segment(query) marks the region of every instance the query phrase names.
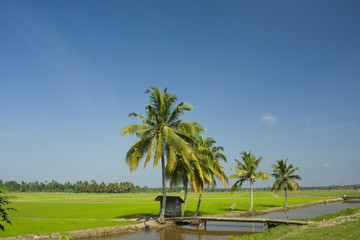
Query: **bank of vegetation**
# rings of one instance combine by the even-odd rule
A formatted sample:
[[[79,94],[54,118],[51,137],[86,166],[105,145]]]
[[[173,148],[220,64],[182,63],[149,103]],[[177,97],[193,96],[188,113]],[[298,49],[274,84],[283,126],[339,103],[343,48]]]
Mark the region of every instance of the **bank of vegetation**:
[[[268,232],[236,237],[230,237],[226,240],[262,240],[285,239],[296,239],[300,240],[319,239],[336,240],[341,239],[354,240],[360,239],[360,208],[350,208],[338,212],[317,217],[307,220],[316,222],[308,226],[287,226],[283,225],[272,228]]]
[[[103,182],[99,184],[93,179],[90,183],[87,181],[77,181],[74,183],[67,182],[63,183],[60,183],[54,180],[47,182],[37,182],[39,181],[31,182],[26,182],[22,181],[19,183],[16,181],[8,181],[4,182],[0,179],[0,188],[5,188],[11,192],[55,192],[78,193],[131,193],[146,192],[148,187],[141,188],[140,186],[136,186],[132,183],[129,182],[111,183],[106,184]]]
[[[13,180],[9,181],[4,181],[0,179],[0,189],[3,188],[10,192],[36,192],[49,193],[53,192],[76,193],[159,193],[163,189],[159,187],[138,186],[130,182],[108,183],[107,184],[103,182],[98,183],[94,180],[88,181],[77,181],[74,183],[69,182],[61,183],[54,180],[43,182],[39,181],[31,182],[27,182],[23,181],[19,182]],[[341,185],[319,186],[299,186],[299,190],[303,191],[307,190],[311,191],[332,190],[335,192],[340,191],[358,191],[360,188],[360,184],[354,184],[350,185]],[[212,186],[208,186],[202,190],[205,192],[230,192],[229,188]],[[183,191],[183,186],[172,186],[171,188],[167,186],[167,192],[174,193]],[[270,191],[272,187],[255,187],[252,189],[256,192],[263,191]],[[248,191],[251,189],[243,185],[243,187],[238,189],[237,191]],[[193,192],[193,189],[189,189],[190,192]]]

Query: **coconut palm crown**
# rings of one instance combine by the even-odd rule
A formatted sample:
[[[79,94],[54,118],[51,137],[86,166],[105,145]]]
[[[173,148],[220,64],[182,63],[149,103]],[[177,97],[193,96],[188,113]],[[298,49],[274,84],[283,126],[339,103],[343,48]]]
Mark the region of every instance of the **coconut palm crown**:
[[[248,180],[250,181],[250,188],[251,198],[250,207],[248,211],[250,212],[252,211],[253,203],[253,184],[255,181],[255,179],[268,180],[270,179],[265,171],[256,170],[262,160],[262,157],[256,159],[255,155],[250,152],[243,151],[242,153],[241,151],[242,162],[236,159],[234,160],[237,162],[237,166],[236,166],[231,169],[236,171],[236,173],[230,176],[230,179],[234,179],[234,178],[238,179],[234,184],[231,189],[231,192],[233,192],[239,187],[241,187],[244,182]]]
[[[161,159],[162,175],[163,199],[159,222],[164,222],[166,202],[165,162],[166,156],[166,162],[170,169],[175,165],[177,154],[180,154],[184,160],[195,158],[189,143],[192,141],[190,136],[194,136],[199,132],[199,128],[194,123],[184,122],[179,117],[186,111],[192,111],[193,107],[189,104],[182,102],[175,107],[177,99],[176,95],[167,92],[167,88],[162,92],[158,87],[151,87],[150,89],[144,92],[149,95],[150,101],[146,107],[146,117],[136,113],[130,113],[129,116],[137,117],[142,120],[142,124],[134,124],[124,127],[121,132],[122,135],[137,135],[138,139],[130,148],[126,155],[125,160],[131,171],[136,170],[141,159],[145,158],[144,169],[153,157],[155,166],[156,168]]]
[[[271,191],[279,192],[280,191],[285,190],[285,207],[287,207],[287,191],[296,191],[299,187],[298,183],[297,183],[293,180],[301,180],[301,177],[298,175],[294,175],[294,172],[298,170],[299,169],[298,167],[294,168],[293,164],[291,164],[287,166],[287,161],[288,159],[283,160],[283,159],[276,161],[277,165],[272,165],[271,168],[273,169],[273,173],[270,175],[275,178],[275,182],[273,184],[271,188]]]

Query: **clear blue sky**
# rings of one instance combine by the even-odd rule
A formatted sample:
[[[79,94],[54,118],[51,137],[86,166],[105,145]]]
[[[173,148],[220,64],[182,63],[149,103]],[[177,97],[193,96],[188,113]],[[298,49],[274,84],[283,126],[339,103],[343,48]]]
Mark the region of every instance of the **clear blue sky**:
[[[360,1],[303,1],[135,1],[45,0],[39,1],[1,0],[0,5],[0,147],[1,179],[5,181],[64,181],[91,180],[110,182],[129,181],[141,186],[161,186],[160,169],[153,169],[151,165],[145,170],[141,167],[131,174],[123,158],[136,137],[121,137],[120,132],[123,127],[139,121],[126,115],[130,112],[143,113],[148,100],[143,91],[151,86],[166,87],[182,101],[192,103],[195,111],[184,114],[184,119],[200,121],[206,128],[206,136],[211,136],[224,147],[228,160],[226,171],[229,176],[241,150],[251,151],[258,157],[263,156],[261,169],[270,172],[270,167],[277,159],[286,158],[300,168],[299,173],[303,178],[299,185],[305,186],[360,183],[359,171],[360,167]],[[256,187],[272,185],[270,181],[256,181]]]

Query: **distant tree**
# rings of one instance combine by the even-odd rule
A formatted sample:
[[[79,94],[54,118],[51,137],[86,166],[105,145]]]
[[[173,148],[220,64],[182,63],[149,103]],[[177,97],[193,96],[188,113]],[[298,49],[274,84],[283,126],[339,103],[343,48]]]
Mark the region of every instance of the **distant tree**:
[[[88,193],[90,192],[90,186],[89,182],[85,180],[83,183],[83,192]]]
[[[7,181],[9,182],[5,182],[5,186],[9,191],[13,192],[17,192],[21,190],[21,185],[15,181]]]
[[[84,191],[84,186],[82,181],[77,181],[74,186],[74,189],[76,193],[83,193]]]
[[[10,208],[6,206],[10,204],[9,197],[7,194],[7,191],[4,189],[0,189],[0,228],[3,232],[5,229],[4,223],[11,224],[11,222],[8,217],[8,212],[6,211],[13,210],[14,210],[14,208]]]
[[[89,185],[90,191],[91,192],[97,192],[98,185],[95,180],[92,180],[90,186]]]
[[[270,175],[275,178],[275,182],[273,184],[271,188],[271,191],[279,192],[280,191],[285,190],[285,206],[286,208],[288,204],[287,197],[287,191],[296,191],[299,187],[298,183],[297,183],[293,180],[301,180],[301,176],[292,174],[300,168],[296,167],[295,169],[291,163],[288,167],[287,165],[287,161],[288,159],[283,160],[283,159],[276,161],[277,165],[272,165],[271,168],[273,169],[273,173]]]
[[[248,179],[250,182],[250,190],[251,198],[250,207],[248,211],[251,212],[253,207],[253,185],[256,179],[266,180],[270,179],[265,171],[256,171],[259,165],[262,160],[262,157],[256,159],[255,155],[250,152],[243,151],[241,154],[242,159],[243,163],[240,161],[236,159],[234,160],[237,162],[237,166],[236,166],[231,169],[236,171],[236,174],[230,176],[230,179],[234,179],[234,178],[238,179],[234,184],[231,189],[231,192],[234,192],[237,188],[242,186],[243,182],[247,181]]]
[[[70,192],[70,193],[74,192],[74,186],[69,182],[65,182],[64,187],[64,191],[66,192]]]
[[[106,185],[103,181],[98,187],[97,192],[99,193],[107,191],[106,190]]]

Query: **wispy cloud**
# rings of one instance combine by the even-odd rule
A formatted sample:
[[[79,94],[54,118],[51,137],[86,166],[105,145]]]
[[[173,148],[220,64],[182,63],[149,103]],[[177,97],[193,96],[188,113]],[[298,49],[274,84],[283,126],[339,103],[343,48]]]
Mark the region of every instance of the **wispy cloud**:
[[[324,163],[323,166],[327,168],[331,168],[332,166],[332,165],[328,163]]]
[[[0,138],[4,138],[17,139],[25,139],[26,137],[20,134],[14,133],[12,133],[0,131]]]
[[[260,119],[260,121],[267,123],[269,125],[274,125],[278,120],[275,116],[268,114],[270,113],[265,113]]]

